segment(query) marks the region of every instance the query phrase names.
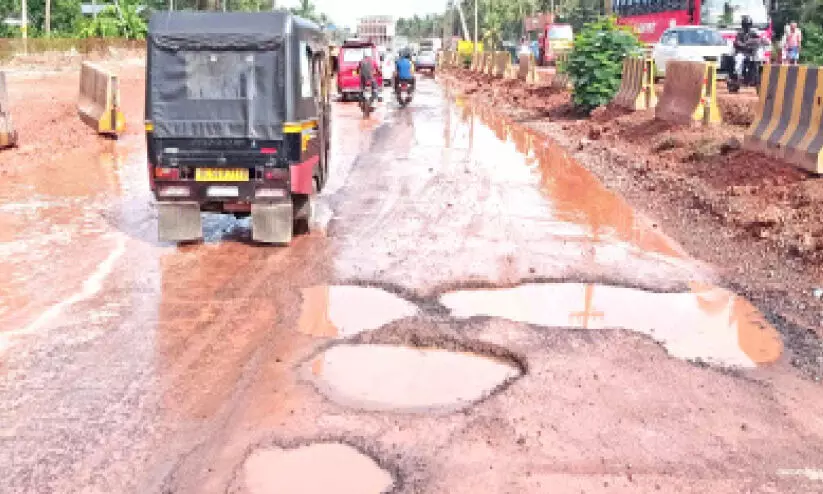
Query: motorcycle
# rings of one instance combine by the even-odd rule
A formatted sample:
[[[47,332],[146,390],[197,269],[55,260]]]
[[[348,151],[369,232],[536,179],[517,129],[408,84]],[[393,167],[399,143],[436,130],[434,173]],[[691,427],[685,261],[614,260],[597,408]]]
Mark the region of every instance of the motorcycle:
[[[724,55],[723,64],[728,75],[727,86],[729,93],[738,93],[743,86],[750,87],[754,87],[759,95],[762,71],[766,62],[764,41],[759,41],[754,51],[754,55],[741,53],[737,53],[733,55]]]
[[[372,86],[372,82],[367,82],[363,90],[360,94],[360,107],[363,114],[364,118],[369,118],[370,114],[376,107],[376,103],[377,97],[375,89]]]
[[[402,108],[408,105],[412,101],[413,87],[411,83],[407,81],[395,81],[395,94],[399,105]]]

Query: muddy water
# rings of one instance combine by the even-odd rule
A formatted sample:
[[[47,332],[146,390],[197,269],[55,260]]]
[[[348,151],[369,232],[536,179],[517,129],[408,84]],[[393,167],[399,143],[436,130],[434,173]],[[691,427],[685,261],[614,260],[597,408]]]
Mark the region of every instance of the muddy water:
[[[376,329],[393,321],[417,314],[416,306],[382,289],[354,286],[316,286],[302,290],[303,299],[298,328],[300,332],[319,337],[347,337],[366,331]]]
[[[388,491],[393,484],[392,476],[386,471],[380,468],[372,459],[349,446],[336,443],[319,443],[293,449],[284,449],[274,448],[255,451],[246,461],[243,470],[244,490],[249,494],[296,493],[307,494],[379,494]]]
[[[445,294],[440,299],[456,317],[491,316],[548,327],[565,327],[581,329],[620,328],[647,335],[660,342],[673,357],[700,360],[727,366],[751,367],[776,361],[782,353],[782,341],[779,334],[749,302],[723,289],[694,283],[690,293],[655,293],[620,287],[573,283],[556,284],[529,284],[509,289],[464,291]]]
[[[355,345],[344,344],[334,346],[316,358],[311,364],[310,370],[312,378],[321,392],[342,405],[360,409],[377,410],[421,411],[443,409],[450,410],[462,408],[482,398],[495,388],[520,375],[519,369],[504,361],[474,353],[456,352],[432,348],[418,348],[384,345]]]

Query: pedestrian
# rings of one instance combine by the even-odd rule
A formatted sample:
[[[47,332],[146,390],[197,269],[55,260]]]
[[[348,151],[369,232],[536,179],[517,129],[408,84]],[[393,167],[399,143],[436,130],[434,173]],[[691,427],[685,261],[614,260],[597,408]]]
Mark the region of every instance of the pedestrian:
[[[802,44],[802,35],[801,31],[798,27],[796,22],[793,22],[785,29],[783,39],[783,44],[785,52],[785,57],[789,64],[795,65],[798,63],[800,51]]]

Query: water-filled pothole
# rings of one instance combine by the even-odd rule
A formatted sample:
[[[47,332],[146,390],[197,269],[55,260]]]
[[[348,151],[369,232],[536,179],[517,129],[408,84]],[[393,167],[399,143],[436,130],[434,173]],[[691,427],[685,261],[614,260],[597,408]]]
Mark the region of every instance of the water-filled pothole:
[[[619,328],[646,334],[662,344],[673,357],[694,360],[700,360],[726,366],[754,367],[758,364],[774,362],[780,357],[783,347],[780,335],[751,303],[726,290],[716,287],[693,284],[691,293],[654,293],[630,288],[576,283],[558,283],[554,284],[530,284],[504,289],[461,291],[444,294],[440,300],[457,317],[489,316],[548,327],[567,327],[584,329]]]
[[[476,353],[458,352],[434,348],[422,348],[375,344],[340,344],[332,347],[315,358],[310,367],[313,380],[321,392],[339,404],[365,410],[396,410],[405,412],[460,409],[485,397],[495,389],[521,375],[520,368],[505,360]]]
[[[243,475],[246,491],[251,494],[291,493],[312,494],[377,494],[389,491],[394,482],[390,473],[380,468],[373,459],[363,454],[353,447],[337,443],[317,443],[293,449],[269,448],[257,450],[251,454],[244,464]]]
[[[361,332],[376,329],[393,321],[412,316],[419,312],[413,304],[381,289],[356,286],[315,286],[303,290],[303,303],[298,327],[300,331],[311,336],[326,337],[346,337],[355,335]]]

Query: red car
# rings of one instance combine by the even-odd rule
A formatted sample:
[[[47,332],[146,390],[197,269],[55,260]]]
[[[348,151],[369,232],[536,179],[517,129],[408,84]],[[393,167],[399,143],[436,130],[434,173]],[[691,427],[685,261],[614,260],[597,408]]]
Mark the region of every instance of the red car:
[[[360,84],[359,69],[360,63],[369,52],[373,60],[375,78],[380,85],[382,79],[382,75],[379,62],[379,54],[375,44],[367,40],[352,39],[346,41],[340,49],[340,53],[338,57],[338,69],[337,80],[338,92],[343,100],[347,100],[350,96],[360,94]]]

